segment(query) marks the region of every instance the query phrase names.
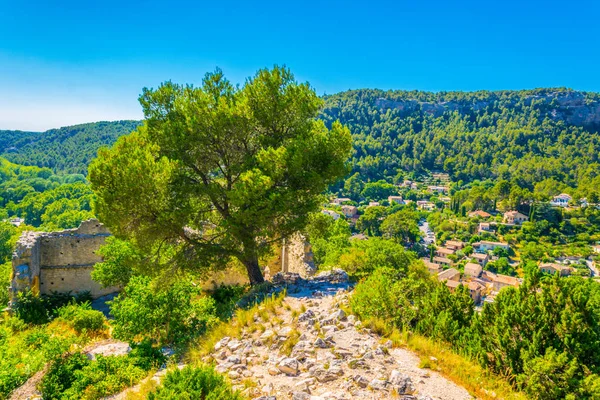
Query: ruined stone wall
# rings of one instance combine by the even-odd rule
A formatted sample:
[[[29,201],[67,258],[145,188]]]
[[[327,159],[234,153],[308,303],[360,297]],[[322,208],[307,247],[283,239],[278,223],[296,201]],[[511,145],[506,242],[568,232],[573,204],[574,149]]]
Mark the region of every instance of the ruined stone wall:
[[[110,234],[108,230],[97,220],[92,219],[87,221],[83,221],[78,228],[54,232],[24,232],[16,245],[12,260],[13,270],[13,279],[11,283],[11,297],[13,301],[18,292],[25,292],[32,289],[35,293],[48,294],[52,292],[71,292],[75,293],[87,291],[95,298],[117,291],[115,287],[104,288],[99,284],[91,279],[91,272],[95,264],[103,260],[96,252]]]
[[[302,277],[312,276],[316,271],[316,267],[314,263],[312,249],[310,244],[303,235],[298,233],[285,240],[284,244],[282,247],[282,265],[281,272],[297,273]]]

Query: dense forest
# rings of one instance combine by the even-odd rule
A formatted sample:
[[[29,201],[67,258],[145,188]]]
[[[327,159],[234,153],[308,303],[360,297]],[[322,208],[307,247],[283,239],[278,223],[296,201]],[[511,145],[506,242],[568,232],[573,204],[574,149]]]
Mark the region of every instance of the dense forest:
[[[96,122],[49,130],[42,133],[14,131],[0,131],[0,155],[13,162],[25,165],[33,165],[50,168],[59,174],[70,173],[87,174],[87,166],[96,155],[98,148],[104,145],[111,145],[119,136],[129,133],[139,125],[139,121],[115,121],[113,122]]]
[[[386,91],[365,89],[349,91],[327,96],[321,116],[328,124],[338,120],[349,127],[353,135],[355,152],[352,161],[353,171],[359,173],[363,181],[370,181],[431,171],[444,171],[450,173],[453,180],[473,181],[477,179],[496,178],[510,180],[525,188],[533,188],[534,183],[547,178],[553,178],[572,187],[588,182],[597,176],[599,164],[598,153],[600,149],[600,103],[598,94],[577,92],[565,89],[543,89],[531,91],[475,92],[450,92]]]

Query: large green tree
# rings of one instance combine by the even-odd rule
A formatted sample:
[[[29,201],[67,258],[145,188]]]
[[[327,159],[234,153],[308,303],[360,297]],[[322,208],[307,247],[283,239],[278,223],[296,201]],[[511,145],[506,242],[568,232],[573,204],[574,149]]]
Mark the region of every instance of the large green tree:
[[[167,82],[155,90],[145,89],[140,99],[145,117],[145,124],[135,132],[119,139],[113,148],[101,150],[89,170],[89,178],[97,197],[96,212],[117,237],[126,238],[141,248],[152,252],[156,259],[176,268],[205,270],[208,265],[222,266],[233,257],[245,265],[252,285],[263,281],[258,259],[270,250],[271,244],[306,226],[308,213],[318,209],[322,191],[347,173],[346,161],[351,151],[351,135],[340,123],[333,123],[330,130],[316,117],[323,103],[309,85],[297,83],[289,69],[276,67],[271,70],[261,70],[241,87],[232,86],[220,70],[206,75],[200,87],[183,86]]]

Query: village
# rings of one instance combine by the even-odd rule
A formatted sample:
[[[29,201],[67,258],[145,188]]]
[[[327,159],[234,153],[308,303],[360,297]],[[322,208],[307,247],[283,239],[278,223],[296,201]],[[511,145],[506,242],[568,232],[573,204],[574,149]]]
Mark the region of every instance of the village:
[[[431,229],[427,219],[433,213],[452,209],[451,183],[447,174],[435,172],[430,179],[422,181],[405,180],[395,185],[399,194],[388,195],[387,199],[357,203],[348,197],[336,197],[322,209],[322,213],[335,219],[345,218],[354,232],[351,238],[357,240],[368,240],[368,236],[356,229],[362,216],[370,207],[384,207],[395,210],[407,207],[414,209],[419,215],[418,225],[421,232],[418,246],[410,246],[410,250],[416,250],[429,272],[453,291],[460,285],[466,286],[476,306],[480,306],[487,302],[493,302],[499,291],[505,287],[517,287],[523,282],[522,273],[517,273],[521,266],[518,251],[518,244],[512,244],[501,240],[500,229],[504,232],[514,232],[519,230],[530,221],[530,215],[513,209],[504,211],[479,209],[467,212],[463,209],[449,218],[455,225],[474,226],[468,241],[455,237],[439,239],[440,234]],[[590,244],[588,254],[574,255],[560,255],[556,257],[545,257],[536,263],[537,269],[543,274],[564,277],[575,275],[593,278],[599,275],[596,265],[596,255],[600,253],[600,244]],[[568,194],[562,193],[552,197],[547,203],[553,208],[560,210],[570,210],[592,206],[598,208],[596,204],[589,204],[585,199],[575,200]],[[508,268],[516,273],[506,274],[491,266],[499,262],[508,264]],[[415,200],[414,192],[420,193]],[[408,193],[412,193],[411,198],[406,198]]]

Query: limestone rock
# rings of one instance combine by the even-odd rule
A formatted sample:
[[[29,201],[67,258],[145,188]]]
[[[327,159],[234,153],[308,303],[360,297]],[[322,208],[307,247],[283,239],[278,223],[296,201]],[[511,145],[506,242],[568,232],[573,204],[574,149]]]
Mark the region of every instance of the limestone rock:
[[[292,376],[296,376],[298,373],[299,365],[298,361],[294,358],[288,357],[289,358],[285,358],[279,362],[278,367],[279,370],[287,375]]]

